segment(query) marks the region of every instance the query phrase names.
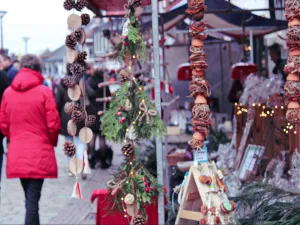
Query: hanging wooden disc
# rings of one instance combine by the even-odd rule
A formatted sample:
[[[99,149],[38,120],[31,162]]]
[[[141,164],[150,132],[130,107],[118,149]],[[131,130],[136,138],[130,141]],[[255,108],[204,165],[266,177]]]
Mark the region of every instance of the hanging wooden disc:
[[[67,62],[71,64],[72,63],[77,60],[78,54],[75,50],[67,48]]]
[[[76,157],[72,157],[70,161],[69,168],[71,173],[75,175],[82,173],[83,169],[83,160],[80,159]]]
[[[79,133],[79,138],[82,142],[86,144],[90,143],[93,137],[93,133],[91,129],[87,127],[85,127],[81,129]]]
[[[67,130],[69,135],[71,136],[75,136],[77,131],[77,127],[76,123],[73,122],[73,120],[69,120],[67,126]]]
[[[82,45],[85,43],[86,39],[86,34],[83,28],[80,28],[76,30],[79,31],[82,33],[82,36],[80,40],[78,40],[78,43]]]
[[[68,18],[67,22],[69,27],[72,29],[74,29],[74,30],[80,27],[81,27],[82,23],[82,20],[80,16],[75,14],[71,14]]]
[[[81,91],[79,85],[75,85],[74,87],[70,88],[68,88],[68,94],[69,98],[73,101],[77,101],[79,100],[81,95]]]

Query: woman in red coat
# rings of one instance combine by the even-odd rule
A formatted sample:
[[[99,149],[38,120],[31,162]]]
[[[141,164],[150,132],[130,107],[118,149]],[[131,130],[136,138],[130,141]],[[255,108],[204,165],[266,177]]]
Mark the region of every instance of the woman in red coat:
[[[25,225],[39,225],[38,203],[40,199],[44,178],[57,178],[57,167],[54,148],[57,144],[60,127],[60,120],[55,101],[52,91],[47,87],[43,85],[43,77],[40,72],[41,66],[39,59],[33,55],[25,55],[21,61],[21,69],[15,78],[11,86],[5,90],[1,103],[0,118],[0,129],[10,142],[7,156],[6,173],[8,178],[20,178],[25,193],[26,203],[26,208]]]

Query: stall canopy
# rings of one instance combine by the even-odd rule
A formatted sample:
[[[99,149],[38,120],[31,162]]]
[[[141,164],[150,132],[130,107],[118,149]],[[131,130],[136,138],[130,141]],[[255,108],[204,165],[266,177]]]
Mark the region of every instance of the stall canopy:
[[[102,10],[106,11],[106,15],[115,16],[123,15],[125,14],[124,5],[128,3],[128,0],[111,0],[107,1],[101,0],[88,0],[89,3],[88,8],[93,11],[96,15],[99,15],[100,11],[101,10]],[[149,5],[151,4],[151,0],[143,0],[142,2],[143,6]]]
[[[221,32],[232,37],[239,38],[243,37],[244,33],[242,28],[244,20],[244,26],[246,27],[245,34],[248,35],[251,29],[255,36],[265,35],[273,32],[287,28],[287,22],[280,20],[273,20],[255,15],[250,12],[235,12],[241,9],[231,4],[224,0],[210,0],[205,2],[210,12],[206,14],[204,20],[208,22],[208,27],[212,29],[218,28],[218,32]],[[185,14],[185,11],[188,7],[187,0],[183,0],[173,6],[169,12],[162,14],[164,21],[171,21],[180,15]]]

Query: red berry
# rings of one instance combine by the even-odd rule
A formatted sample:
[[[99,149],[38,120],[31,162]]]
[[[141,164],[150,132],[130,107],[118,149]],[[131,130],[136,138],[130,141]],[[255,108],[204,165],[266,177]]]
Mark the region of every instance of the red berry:
[[[146,181],[147,180],[146,177],[143,177],[143,181]]]
[[[144,182],[144,185],[147,186],[150,184],[148,182]]]
[[[145,191],[148,193],[150,189],[149,188],[145,188]]]
[[[122,111],[123,109],[123,107],[121,106],[119,106],[119,111]]]

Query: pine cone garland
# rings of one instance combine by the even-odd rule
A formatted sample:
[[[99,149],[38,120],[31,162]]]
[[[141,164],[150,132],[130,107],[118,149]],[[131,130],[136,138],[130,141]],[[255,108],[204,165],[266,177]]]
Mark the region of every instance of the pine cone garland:
[[[71,10],[74,8],[75,8],[75,0],[67,0],[63,3],[65,4],[63,5],[65,9],[66,10],[70,11]]]
[[[74,102],[67,102],[64,107],[64,110],[66,114],[71,115],[73,111],[73,106],[74,108],[73,104],[74,106]]]
[[[85,113],[80,110],[74,110],[71,115],[71,119],[75,122],[73,123],[79,123],[85,120]]]
[[[69,88],[71,88],[75,86],[76,82],[74,78],[75,77],[69,76],[65,76],[62,81],[63,81],[64,84]]]
[[[124,145],[122,148],[122,152],[124,156],[125,156],[127,160],[132,161],[134,159],[135,155],[134,146],[131,144],[126,144],[128,145]]]
[[[66,155],[70,157],[74,156],[76,153],[76,146],[71,142],[68,141],[64,143],[64,150],[63,148],[65,155]]]
[[[145,219],[143,216],[139,215],[138,215],[134,217],[133,221],[133,225],[145,225],[146,220]]]
[[[77,41],[80,41],[83,36],[81,29],[77,29],[74,33],[75,36]]]
[[[67,35],[65,43],[68,48],[76,50],[75,49],[77,43],[77,40],[75,34],[73,33],[69,35]]]
[[[90,127],[91,126],[96,122],[96,116],[92,115],[88,115],[87,119],[86,120],[86,126]]]
[[[133,0],[132,6],[135,8],[141,6],[142,4],[142,0]]]
[[[82,14],[81,17],[82,21],[82,25],[84,25],[84,26],[89,24],[90,22],[90,18],[89,14]]]
[[[78,0],[76,6],[75,7],[77,11],[82,11],[82,9],[83,9],[88,5],[88,1],[86,0]]]
[[[87,58],[87,52],[83,52],[79,54],[77,60],[78,62],[82,64],[83,63],[85,63],[85,61]]]
[[[73,75],[76,79],[78,79],[82,78],[85,72],[85,69],[84,65],[81,64],[77,62],[75,62],[70,66],[70,70]]]

